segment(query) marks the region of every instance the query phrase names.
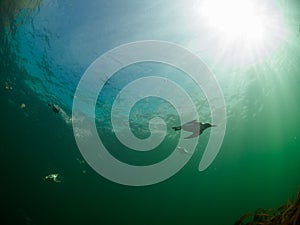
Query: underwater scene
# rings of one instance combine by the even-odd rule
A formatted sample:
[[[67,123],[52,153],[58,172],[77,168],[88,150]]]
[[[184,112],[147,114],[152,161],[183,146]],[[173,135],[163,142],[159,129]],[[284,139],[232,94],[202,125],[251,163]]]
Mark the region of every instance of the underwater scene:
[[[296,0],[159,0],[149,1],[127,0],[85,0],[0,0],[0,50],[1,148],[2,160],[1,167],[2,224],[35,225],[73,225],[124,224],[136,225],[197,224],[209,225],[258,224],[300,224],[300,174],[300,2]]]

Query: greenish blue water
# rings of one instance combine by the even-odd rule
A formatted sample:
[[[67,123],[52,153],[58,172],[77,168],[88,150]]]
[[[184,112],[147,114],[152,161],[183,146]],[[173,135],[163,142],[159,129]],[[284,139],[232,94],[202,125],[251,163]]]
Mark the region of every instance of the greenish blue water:
[[[276,2],[283,19],[285,36],[281,38],[281,29],[276,30],[280,40],[265,58],[255,61],[246,59],[243,64],[230,62],[230,52],[221,56],[216,45],[201,45],[208,34],[201,30],[196,32],[185,14],[192,2],[177,1],[173,2],[163,1],[142,2],[138,1],[67,1],[32,1],[28,6],[25,2],[1,1],[0,95],[1,101],[1,161],[2,181],[1,191],[4,204],[4,217],[8,224],[200,224],[211,225],[232,224],[244,213],[260,208],[273,208],[285,203],[288,198],[294,198],[300,184],[300,91],[300,39],[299,35],[300,17],[300,5],[295,1]],[[196,152],[184,168],[171,178],[158,184],[142,187],[123,186],[107,180],[99,175],[84,161],[76,144],[70,122],[72,101],[77,84],[87,67],[101,54],[121,44],[146,39],[154,39],[174,42],[186,47],[204,60],[215,75],[223,91],[227,109],[227,129],[220,152],[211,166],[205,171],[199,172],[197,168],[209,137],[209,130],[200,136]],[[110,108],[121,88],[134,79],[160,73],[167,77],[172,77],[190,92],[203,120],[210,121],[210,111],[204,94],[194,89],[193,84],[179,70],[154,63],[142,63],[122,70],[115,74],[105,87],[98,99],[96,111],[98,132],[114,156],[125,162],[136,165],[148,165],[166,158],[173,150],[178,140],[172,133],[171,126],[180,122],[175,109],[162,99],[151,98],[138,102],[131,112],[133,134],[142,139],[149,135],[147,121],[156,115],[162,116],[168,124],[167,136],[156,152],[138,153],[123,146],[111,131]],[[45,175],[59,173],[63,182],[59,183],[43,181]],[[58,104],[65,113],[55,114],[48,106],[48,101]],[[208,37],[210,43],[219,40]],[[20,107],[24,102],[25,108]]]

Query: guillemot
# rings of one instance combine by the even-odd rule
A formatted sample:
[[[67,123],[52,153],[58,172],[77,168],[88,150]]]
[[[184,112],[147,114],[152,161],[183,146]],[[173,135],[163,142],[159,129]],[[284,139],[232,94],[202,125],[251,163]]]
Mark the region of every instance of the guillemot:
[[[175,131],[182,130],[186,131],[193,132],[190,136],[185,137],[185,139],[188,139],[193,138],[198,136],[206,129],[210,127],[214,127],[217,125],[213,125],[209,123],[204,123],[198,122],[195,120],[188,122],[180,126],[172,127]]]

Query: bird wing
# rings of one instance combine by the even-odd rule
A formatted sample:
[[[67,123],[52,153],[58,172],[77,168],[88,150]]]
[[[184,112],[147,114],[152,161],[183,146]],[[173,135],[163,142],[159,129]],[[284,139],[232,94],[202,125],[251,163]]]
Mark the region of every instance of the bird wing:
[[[190,121],[182,125],[182,126],[192,124],[198,121],[194,120],[192,121]]]
[[[195,132],[189,136],[185,137],[184,139],[188,139],[196,137],[200,135],[199,132]]]

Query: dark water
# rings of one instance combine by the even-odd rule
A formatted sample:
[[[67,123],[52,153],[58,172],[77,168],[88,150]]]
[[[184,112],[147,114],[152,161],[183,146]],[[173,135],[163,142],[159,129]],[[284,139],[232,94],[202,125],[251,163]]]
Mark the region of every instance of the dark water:
[[[18,1],[1,1],[1,44],[0,59],[1,137],[0,148],[2,153],[1,172],[1,197],[4,208],[3,215],[4,224],[204,224],[233,224],[242,214],[260,208],[272,208],[285,203],[288,198],[294,198],[300,183],[300,91],[300,41],[299,37],[300,15],[300,5],[295,1],[276,2],[283,19],[285,37],[278,34],[280,40],[265,58],[254,62],[250,60],[238,65],[229,62],[228,55],[214,62],[215,46],[208,47],[194,44],[205,40],[198,37],[205,33],[196,34],[184,15],[186,3],[179,1],[175,3],[160,1],[145,3],[138,1],[90,1]],[[215,75],[224,93],[227,110],[227,129],[220,152],[211,166],[201,173],[197,168],[209,137],[209,130],[201,135],[196,151],[185,167],[169,179],[155,185],[139,187],[125,186],[110,181],[97,174],[84,160],[76,144],[70,120],[75,89],[86,68],[101,54],[121,44],[144,39],[154,39],[170,41],[183,45],[204,59]],[[210,121],[210,112],[204,94],[193,90],[193,85],[178,70],[153,63],[148,63],[125,69],[117,73],[105,87],[103,94],[99,96],[96,110],[98,131],[114,156],[134,165],[147,165],[165,158],[174,150],[178,140],[171,135],[171,125],[179,122],[178,114],[167,102],[154,98],[139,102],[131,112],[133,133],[140,138],[149,137],[148,122],[154,115],[161,115],[168,125],[168,134],[157,154],[150,152],[145,155],[131,151],[120,143],[111,131],[110,112],[111,105],[122,87],[139,76],[144,77],[163,70],[166,77],[176,76],[177,81],[190,90],[203,120]],[[44,181],[43,177],[58,172],[62,183]],[[58,104],[63,111],[56,115],[48,106],[48,102]],[[144,115],[135,119],[134,115]]]

